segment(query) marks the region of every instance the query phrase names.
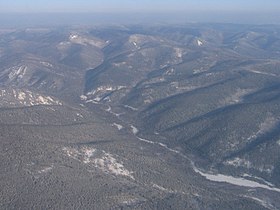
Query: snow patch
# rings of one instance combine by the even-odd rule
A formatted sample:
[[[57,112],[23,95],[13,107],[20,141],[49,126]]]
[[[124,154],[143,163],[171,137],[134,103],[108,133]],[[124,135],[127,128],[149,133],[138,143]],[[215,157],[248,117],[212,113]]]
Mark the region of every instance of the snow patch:
[[[105,109],[105,111],[110,112],[111,112],[112,109],[110,105],[109,104],[107,109]]]
[[[139,140],[150,144],[155,144],[155,142],[145,139],[138,137],[137,137]]]
[[[1,90],[1,96],[5,96],[6,90]]]
[[[132,128],[132,132],[135,136],[139,131],[135,126],[132,125],[130,127]]]
[[[221,104],[226,105],[236,104],[242,102],[244,96],[246,96],[248,94],[253,92],[253,90],[251,89],[242,89],[238,88],[234,94],[226,98],[222,101],[221,100]]]
[[[135,198],[130,198],[132,199],[125,200],[121,202],[122,204],[128,206],[132,206],[137,204],[143,202],[142,200]]]
[[[49,67],[53,68],[53,65],[50,63],[48,62],[42,61],[39,63],[46,67]]]
[[[175,73],[175,69],[173,68],[169,69],[165,72],[164,76],[165,75],[173,75]]]
[[[115,123],[113,123],[113,126],[117,127],[118,131],[119,130],[123,129],[123,126],[119,124]]]
[[[124,105],[124,107],[132,110],[133,111],[137,111],[139,109],[128,105]]]
[[[239,178],[225,175],[221,174],[215,174],[205,173],[196,168],[193,163],[192,163],[194,171],[207,179],[211,181],[218,182],[223,182],[231,184],[238,186],[254,188],[259,188],[266,189],[271,191],[280,192],[280,189],[278,188],[273,187],[253,181],[242,178]]]
[[[78,37],[78,35],[75,35],[73,34],[69,36],[70,41],[71,40],[79,38]]]
[[[31,92],[31,91],[20,89],[4,89],[0,90],[1,95],[0,106],[12,105],[15,106],[24,106],[43,105],[62,105],[62,103],[57,100],[55,100],[49,96],[43,96],[36,93]]]
[[[39,96],[38,98],[38,102],[42,104],[48,104],[48,100],[42,96]]]
[[[152,141],[145,139],[142,138],[137,136],[137,135],[139,131],[135,126],[131,125],[130,126],[132,129],[132,133],[136,136],[138,140],[151,144],[157,145],[164,148],[173,153],[179,154],[180,155],[185,158],[188,158],[185,155],[181,154],[181,152],[177,150],[171,148],[167,146],[167,145],[160,142]]]
[[[202,41],[198,39],[197,41],[197,45],[200,46],[204,45],[203,44],[203,42]]]
[[[14,67],[13,67],[9,69],[7,69],[11,72],[8,75],[9,79],[12,80],[18,79],[22,79],[25,74],[27,70],[27,66],[16,66]]]
[[[88,99],[96,101],[94,102],[99,102],[105,98],[108,94],[113,92],[116,91],[121,90],[127,87],[125,86],[114,86],[106,85],[104,86],[100,86],[95,89],[91,91],[86,93],[87,100]],[[85,98],[84,96],[83,98]],[[90,102],[92,102],[91,100]]]
[[[87,100],[87,96],[83,95],[81,95],[80,98],[82,101],[86,101]]]
[[[71,44],[71,42],[67,42],[69,41],[65,42],[61,42],[57,45],[57,49],[60,50],[64,50],[68,48]]]
[[[76,44],[85,45],[85,46],[88,45],[94,46],[100,48],[106,47],[105,46],[109,43],[107,43],[104,41],[95,37],[90,37],[78,34],[72,33],[69,37],[69,41]]]
[[[277,119],[273,117],[268,117],[264,120],[265,121],[261,123],[259,127],[259,130],[248,138],[247,140],[250,142],[254,140],[260,136],[271,130],[279,123],[279,119]]]
[[[128,42],[129,40],[129,43],[133,44],[134,47],[138,49],[140,49],[140,46],[138,46],[142,44],[147,40],[148,36],[137,34],[135,34],[130,36]]]
[[[117,117],[118,117],[123,114],[125,113],[116,113],[112,111],[112,108],[109,104],[107,109],[104,110],[116,116]]]
[[[278,75],[271,73],[263,72],[255,70],[251,70],[251,69],[247,71],[257,74],[259,74],[271,76],[278,76]]]
[[[170,85],[171,87],[177,89],[177,93],[180,92],[192,91],[199,88],[204,87],[202,86],[180,86],[179,82],[171,82]]]
[[[100,104],[96,101],[91,99],[92,100],[87,100],[86,103],[87,103]]]
[[[179,58],[182,58],[183,54],[183,50],[180,48],[174,48],[176,56]]]
[[[267,185],[273,187],[274,187],[274,184],[271,183],[267,181],[262,178],[254,176],[247,174],[243,174],[242,178],[243,177],[247,177],[252,178],[259,180],[263,182]]]
[[[250,168],[252,167],[252,163],[250,161],[246,160],[236,157],[237,158],[232,159],[234,160],[229,160],[225,162],[226,164],[227,165],[231,165],[237,167],[241,167],[239,166],[243,167]]]
[[[93,99],[93,100],[97,102],[99,102],[103,99],[102,98],[98,96]]]
[[[141,138],[137,136],[136,136],[138,140],[142,141],[143,142],[155,145],[157,145],[164,148],[169,151],[173,153],[178,154],[184,158],[189,159],[179,151],[171,148],[169,147],[165,144],[159,142],[147,140],[148,139]]]
[[[36,164],[33,162],[26,164],[26,168],[23,169],[27,172],[33,177],[37,179],[41,176],[45,174],[49,173],[53,170],[54,166],[54,164],[52,164],[48,166],[44,165],[40,165]]]
[[[39,174],[46,173],[50,172],[53,168],[53,166],[49,166],[51,167],[46,167],[38,171]]]
[[[100,169],[106,173],[110,173],[116,175],[126,176],[131,178],[134,179],[133,175],[132,177],[132,172],[131,172],[124,168],[123,164],[118,162],[117,161],[112,155],[108,153],[104,153],[104,156],[100,158],[97,158],[93,161],[96,167]]]
[[[156,184],[152,183],[152,187],[165,192],[169,192],[171,193],[174,191],[171,191],[163,187]]]
[[[154,183],[151,183],[153,188],[154,188],[167,193],[174,193],[172,194],[176,193],[187,194],[185,192],[174,190],[163,187]]]
[[[265,172],[269,174],[271,174],[275,167],[268,165],[257,166],[250,162],[250,161],[236,157],[237,158],[231,159],[233,160],[228,160],[223,163],[226,165],[230,165],[236,167],[243,167],[249,169],[253,169],[257,170],[261,172]]]
[[[79,113],[78,113],[76,113],[76,116],[83,118],[85,117],[81,114]]]
[[[24,100],[26,96],[27,95],[23,92],[19,92],[18,95],[18,99],[20,100]]]
[[[133,172],[130,171],[125,168],[122,162],[117,161],[117,160],[113,155],[102,150],[98,150],[94,148],[90,147],[74,148],[68,148],[67,147],[63,148],[63,150],[66,154],[66,155],[83,163],[90,167],[94,167],[98,169],[107,174],[109,174],[119,176],[125,176],[134,179],[132,175]]]
[[[114,63],[112,64],[116,67],[120,67],[128,64],[126,63],[128,62],[122,62],[118,63]]]
[[[144,104],[151,104],[152,102],[152,100],[150,99],[145,99],[144,102]]]

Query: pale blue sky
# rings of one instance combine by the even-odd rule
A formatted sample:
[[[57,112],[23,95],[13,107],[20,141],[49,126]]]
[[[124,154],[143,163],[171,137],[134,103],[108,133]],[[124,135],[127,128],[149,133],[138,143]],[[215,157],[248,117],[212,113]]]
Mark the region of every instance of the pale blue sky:
[[[280,0],[97,0],[27,0],[0,0],[0,12],[22,12],[26,13],[31,12],[165,12],[172,11],[170,12],[179,11],[218,11],[257,11],[261,12],[268,11],[280,11]]]
[[[158,22],[163,23],[207,22],[240,23],[273,24],[280,24],[280,0],[0,0],[0,25],[6,24],[7,25],[12,24],[25,25],[38,23],[42,25],[47,24],[60,24],[75,23],[79,24],[92,23],[154,23]],[[64,14],[50,15],[47,13],[62,13]],[[73,13],[77,13],[75,16]]]

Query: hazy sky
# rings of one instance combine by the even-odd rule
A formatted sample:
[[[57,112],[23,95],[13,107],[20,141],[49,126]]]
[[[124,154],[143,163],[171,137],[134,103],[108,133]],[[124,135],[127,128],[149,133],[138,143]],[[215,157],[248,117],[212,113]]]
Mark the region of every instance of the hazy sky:
[[[6,24],[15,23],[19,25],[27,24],[36,22],[40,24],[54,23],[58,24],[65,23],[84,23],[88,22],[101,23],[153,23],[157,22],[166,23],[170,22],[174,23],[195,22],[204,22],[251,23],[263,24],[267,23],[280,24],[280,0],[0,0],[0,24]],[[57,13],[61,13],[66,14],[63,16],[48,15],[50,12]],[[85,13],[75,15],[71,13]],[[29,13],[40,15],[35,16]],[[23,14],[29,14],[24,16]]]
[[[280,0],[97,0],[27,0],[0,0],[0,12],[50,12],[164,12],[171,11],[169,12],[178,11],[222,11],[260,11],[258,12],[266,11],[280,11]]]

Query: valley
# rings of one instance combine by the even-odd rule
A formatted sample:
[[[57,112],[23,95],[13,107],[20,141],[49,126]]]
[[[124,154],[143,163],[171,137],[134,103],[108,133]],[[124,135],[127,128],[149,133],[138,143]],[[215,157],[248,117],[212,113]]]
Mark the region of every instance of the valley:
[[[182,25],[126,25],[104,26],[71,26],[39,28],[0,29],[0,177],[0,209],[213,209],[280,209],[280,174],[280,26],[271,25],[210,24],[193,23]]]

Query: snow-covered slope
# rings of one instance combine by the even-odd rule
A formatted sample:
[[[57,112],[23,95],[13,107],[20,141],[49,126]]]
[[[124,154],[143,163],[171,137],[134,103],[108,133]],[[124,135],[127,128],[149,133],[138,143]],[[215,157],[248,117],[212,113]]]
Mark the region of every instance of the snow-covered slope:
[[[32,92],[28,90],[20,89],[15,89],[11,88],[7,89],[3,88],[0,88],[0,106],[3,107],[7,107],[5,106],[12,107],[30,106],[39,105],[62,105],[62,102],[52,97]]]

